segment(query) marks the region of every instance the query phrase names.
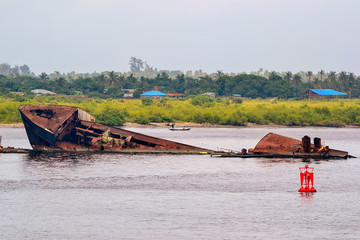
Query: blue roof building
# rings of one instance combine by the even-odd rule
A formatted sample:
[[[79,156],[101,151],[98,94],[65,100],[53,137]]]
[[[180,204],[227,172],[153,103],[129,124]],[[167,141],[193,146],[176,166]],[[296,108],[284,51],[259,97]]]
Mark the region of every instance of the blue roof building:
[[[140,97],[141,99],[146,98],[157,99],[161,99],[165,97],[167,97],[167,95],[166,94],[159,91],[148,91],[150,92],[146,92],[140,95]]]
[[[308,90],[301,95],[305,98],[331,98],[341,96],[345,96],[348,94],[340,92],[330,89],[310,89]]]

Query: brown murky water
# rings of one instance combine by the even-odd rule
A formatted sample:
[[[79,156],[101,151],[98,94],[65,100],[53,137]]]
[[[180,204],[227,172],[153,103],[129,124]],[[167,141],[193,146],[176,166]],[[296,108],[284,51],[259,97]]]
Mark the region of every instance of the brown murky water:
[[[305,239],[360,239],[360,160],[356,158],[345,160],[313,161],[286,159],[239,159],[233,158],[223,159],[206,156],[150,155],[78,155],[70,154],[54,155],[0,154],[0,239]],[[326,144],[338,149],[347,150],[351,155],[360,156],[360,129],[300,128],[260,129],[235,128],[223,129],[195,128],[187,132],[172,132],[165,129],[133,129],[132,130],[185,143],[213,149],[222,148],[238,150],[253,147],[267,132],[273,132],[296,138],[306,135],[321,137]],[[301,195],[297,191],[300,186],[298,169],[306,163],[315,168],[315,186],[319,192],[309,195]],[[0,128],[4,146],[30,147],[24,129]]]

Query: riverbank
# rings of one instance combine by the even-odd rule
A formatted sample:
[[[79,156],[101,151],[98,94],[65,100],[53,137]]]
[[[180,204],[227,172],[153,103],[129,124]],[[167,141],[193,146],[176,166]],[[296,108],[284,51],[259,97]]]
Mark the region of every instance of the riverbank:
[[[242,126],[229,125],[225,125],[206,123],[201,124],[199,123],[185,122],[187,123],[179,123],[175,124],[175,127],[179,127],[202,128],[307,128],[311,127],[328,128],[360,128],[360,126],[349,125],[341,126],[291,126],[287,125],[269,124],[261,124],[247,123],[246,125]],[[148,128],[169,128],[171,124],[167,123],[157,123],[141,124],[137,123],[127,122],[121,127]],[[16,123],[12,124],[0,124],[0,128],[22,128],[25,126],[21,123]]]
[[[184,123],[179,123],[175,124],[175,127],[182,127],[203,128],[311,128],[317,127],[320,128],[360,128],[360,126],[351,125],[337,126],[317,126],[303,125],[305,126],[294,125],[288,126],[290,125],[268,124],[260,124],[248,123],[243,126],[229,125],[225,125],[206,123],[203,124],[188,122]],[[149,128],[167,128],[171,127],[169,123],[154,123],[144,124],[132,123],[128,122],[130,123],[125,123],[123,127]]]
[[[201,124],[199,123],[185,122],[187,123],[181,123],[175,124],[175,127],[182,127],[203,128],[237,128],[246,127],[259,128],[274,127],[278,128],[287,127],[289,126],[285,126],[273,124],[262,125],[249,123],[244,126],[225,125],[206,123]],[[171,124],[167,123],[157,123],[141,124],[137,123],[127,122],[121,127],[152,128],[169,128]],[[19,123],[15,123],[13,124],[0,124],[0,128],[23,128],[24,126],[23,124]]]
[[[13,124],[0,124],[0,128],[23,128],[24,126],[24,124],[20,123],[15,123]]]
[[[234,102],[224,99],[218,99],[200,104],[192,99],[184,99],[180,100],[176,99],[156,100],[150,104],[137,99],[133,100],[113,99],[64,99],[53,97],[36,97],[25,102],[18,102],[11,99],[1,99],[0,106],[0,122],[6,127],[17,127],[18,125],[13,123],[21,123],[21,117],[17,107],[24,104],[41,104],[64,105],[73,106],[81,108],[95,117],[97,122],[112,126],[121,126],[119,125],[142,127],[167,127],[171,123],[176,123],[177,126],[196,127],[218,127],[222,128],[233,127],[267,127],[271,126],[286,127],[301,127],[305,126],[322,127],[347,127],[360,126],[360,99],[307,100],[296,100],[292,99],[271,101],[266,99],[245,100],[241,103]]]

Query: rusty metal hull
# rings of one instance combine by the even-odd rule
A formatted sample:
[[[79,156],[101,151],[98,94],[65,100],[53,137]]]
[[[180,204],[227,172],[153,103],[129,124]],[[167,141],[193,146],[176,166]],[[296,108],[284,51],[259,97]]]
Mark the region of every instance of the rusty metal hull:
[[[137,153],[180,153],[197,154],[210,153],[211,150],[154,137],[138,133],[115,127],[111,127],[100,123],[95,123],[95,118],[81,109],[76,107],[49,105],[22,105],[19,109],[30,143],[34,150],[39,151],[55,152],[62,151],[90,152]]]
[[[325,153],[294,153],[290,152],[278,153],[251,153],[244,154],[236,152],[215,152],[211,153],[212,158],[213,157],[223,157],[244,158],[291,158],[312,159],[345,159],[353,157],[341,151],[341,153],[323,154]]]
[[[348,152],[329,148],[330,147],[321,144],[321,139],[317,138],[313,139],[315,144],[311,144],[309,136],[304,136],[302,141],[273,133],[269,133],[261,139],[255,147],[255,148],[248,150],[249,154],[261,156],[291,157],[306,158],[345,158],[349,157]]]

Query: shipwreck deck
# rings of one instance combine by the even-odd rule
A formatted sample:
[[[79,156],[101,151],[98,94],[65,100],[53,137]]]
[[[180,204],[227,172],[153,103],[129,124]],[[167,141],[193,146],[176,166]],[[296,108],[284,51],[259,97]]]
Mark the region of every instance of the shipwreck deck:
[[[311,159],[341,159],[354,158],[354,156],[348,155],[330,155],[318,153],[271,153],[267,154],[259,153],[249,153],[245,154],[234,152],[213,152],[215,153],[210,153],[211,157],[228,158],[290,158]]]
[[[203,151],[183,149],[124,149],[120,150],[112,149],[106,149],[102,150],[94,149],[65,149],[67,150],[61,149],[46,149],[42,150],[38,149],[35,150],[31,149],[15,148],[9,147],[0,149],[0,153],[17,153],[21,154],[28,153],[74,153],[97,154],[109,154],[107,153],[114,154],[167,154],[190,155],[208,155],[213,152],[207,151]]]

